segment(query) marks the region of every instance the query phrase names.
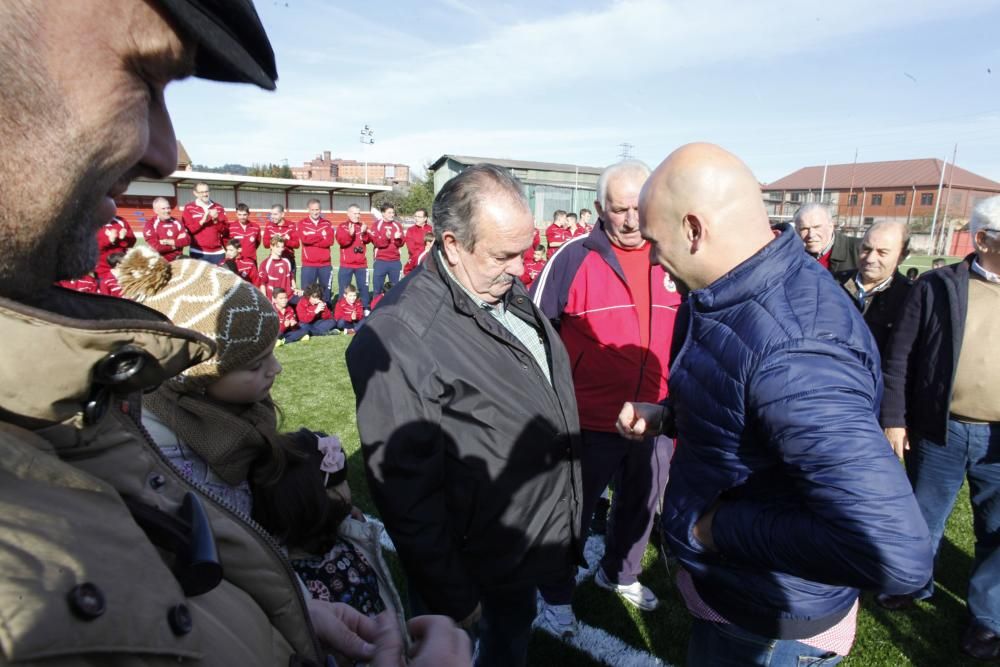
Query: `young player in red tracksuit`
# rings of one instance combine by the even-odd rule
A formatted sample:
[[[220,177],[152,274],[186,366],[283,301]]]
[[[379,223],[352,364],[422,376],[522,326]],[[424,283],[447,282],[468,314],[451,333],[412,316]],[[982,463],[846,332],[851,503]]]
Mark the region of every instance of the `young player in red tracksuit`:
[[[380,294],[383,290],[387,278],[391,284],[398,282],[402,269],[400,258],[400,249],[404,243],[402,225],[395,220],[395,210],[393,206],[386,204],[381,207],[382,219],[375,224],[371,231],[372,242],[376,249],[374,258],[373,275],[373,294]]]
[[[363,308],[358,299],[358,290],[352,285],[348,285],[345,289],[341,297],[336,303],[334,311],[334,317],[337,329],[341,330],[350,335],[353,335],[363,319]]]
[[[282,288],[288,295],[293,295],[297,292],[291,262],[283,256],[285,243],[283,237],[276,235],[270,239],[270,256],[261,262],[258,271],[257,284],[268,299],[273,298],[273,289]]]
[[[145,243],[161,254],[166,261],[172,261],[183,254],[183,249],[191,244],[191,237],[183,222],[170,216],[171,210],[169,202],[164,198],[158,198],[153,202],[154,218],[146,222],[143,232]]]
[[[135,245],[136,238],[128,223],[123,219],[117,216],[97,230],[97,238],[99,255],[95,271],[99,280],[111,272],[107,261],[108,256],[117,252],[123,253]]]
[[[329,308],[322,298],[322,289],[315,283],[305,288],[303,296],[296,306],[296,312],[300,326],[308,325],[310,335],[316,336],[329,334],[333,332],[340,333],[336,328],[336,322]]]
[[[354,279],[360,295],[363,308],[369,309],[369,297],[367,271],[368,267],[367,258],[367,244],[372,241],[367,225],[360,218],[360,210],[358,206],[350,205],[347,211],[348,220],[337,226],[336,233],[336,240],[340,248],[340,264],[338,272],[338,292],[343,293],[344,289]]]
[[[433,231],[431,226],[427,220],[427,213],[425,209],[418,209],[414,214],[414,223],[406,232],[404,240],[408,253],[408,260],[402,269],[405,276],[417,266],[419,255],[424,251],[424,236]]]
[[[192,258],[205,260],[215,264],[219,264],[224,256],[223,244],[228,234],[228,221],[223,207],[219,204],[211,201],[209,187],[204,183],[197,183],[194,189],[195,199],[184,206],[182,219],[191,237],[190,250],[189,254]]]
[[[256,268],[257,261],[257,251],[260,246],[262,234],[260,226],[256,223],[250,220],[250,214],[249,207],[245,204],[241,203],[236,206],[236,220],[228,224],[228,236],[230,240],[237,240],[241,242],[241,250],[240,257],[253,263]]]
[[[546,242],[548,250],[547,254],[549,259],[566,241],[572,239],[572,234],[567,227],[567,215],[565,211],[561,210],[554,211],[553,222],[546,228]]]
[[[288,344],[303,340],[309,340],[309,325],[300,326],[295,310],[288,302],[288,294],[283,288],[274,288],[271,301],[279,315],[279,333],[277,346]]]
[[[335,231],[331,222],[322,217],[319,200],[311,199],[307,204],[308,215],[297,223],[297,231],[302,250],[301,285],[303,289],[313,284],[319,284],[322,289],[323,302],[330,302],[330,287],[332,274],[331,257],[331,247],[335,241]]]
[[[546,251],[544,245],[539,244],[535,246],[533,253],[532,259],[524,262],[524,272],[521,279],[526,289],[529,288],[534,281],[541,273],[546,263]]]
[[[258,269],[255,261],[245,258],[242,254],[242,242],[238,239],[231,239],[227,241],[224,260],[219,264],[229,269],[251,284],[257,286],[259,281],[258,274]]]
[[[262,233],[264,248],[270,248],[272,237],[279,236],[284,238],[284,250],[282,256],[291,263],[293,278],[297,268],[295,250],[300,245],[295,223],[285,220],[285,208],[281,205],[274,205]]]

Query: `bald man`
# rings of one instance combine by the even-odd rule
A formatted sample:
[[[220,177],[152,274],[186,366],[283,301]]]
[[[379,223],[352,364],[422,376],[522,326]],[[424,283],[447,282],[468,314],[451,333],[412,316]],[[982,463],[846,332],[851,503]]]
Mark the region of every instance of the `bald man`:
[[[878,353],[860,314],[822,267],[806,255],[791,225],[771,231],[754,174],[737,158],[715,145],[693,144],[677,149],[655,171],[640,194],[640,227],[653,259],[677,280],[688,297],[679,314],[669,380],[669,400],[660,405],[625,403],[617,424],[622,435],[636,439],[655,433],[676,434],[678,441],[663,509],[663,530],[668,546],[681,563],[676,582],[694,619],[688,652],[688,665],[798,665],[811,658],[832,666],[849,652],[855,632],[859,590],[914,591],[930,578],[932,561],[928,531],[900,465],[887,446],[875,414],[882,389]]]
[[[855,303],[874,336],[880,357],[884,357],[889,338],[899,319],[905,299],[913,283],[899,272],[898,267],[909,254],[909,230],[905,222],[885,221],[873,224],[863,237],[859,253],[859,269],[837,272],[834,276]]]

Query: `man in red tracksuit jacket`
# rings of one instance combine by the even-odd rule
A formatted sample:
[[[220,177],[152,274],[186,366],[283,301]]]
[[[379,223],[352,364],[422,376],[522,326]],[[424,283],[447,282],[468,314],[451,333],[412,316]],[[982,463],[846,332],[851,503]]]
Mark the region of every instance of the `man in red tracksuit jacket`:
[[[97,239],[99,255],[95,271],[99,280],[110,274],[111,268],[107,261],[108,257],[115,253],[123,253],[136,244],[136,238],[128,223],[123,219],[116,216],[97,231]]]
[[[261,243],[261,226],[250,220],[250,209],[245,203],[238,203],[236,209],[236,220],[228,224],[228,239],[240,241],[241,247],[240,258],[253,263],[255,269],[257,264],[257,251]]]
[[[425,235],[433,231],[432,227],[429,223],[426,209],[420,208],[414,214],[414,223],[405,233],[404,240],[408,253],[408,259],[403,268],[403,274],[406,275],[416,267],[419,256],[423,252],[425,244],[424,241]]]
[[[161,254],[166,261],[172,261],[183,254],[183,248],[190,245],[191,237],[185,225],[180,221],[171,216],[171,204],[165,197],[157,197],[152,204],[155,217],[145,223],[143,232],[145,243]]]
[[[369,309],[369,293],[367,283],[367,245],[372,240],[366,224],[360,220],[360,208],[355,205],[349,205],[347,212],[348,220],[337,226],[336,233],[336,240],[340,248],[340,264],[338,274],[338,291],[342,294],[353,278],[360,295],[364,311]]]
[[[530,289],[531,286],[541,273],[546,263],[546,258],[545,247],[539,243],[534,249],[532,259],[524,261],[524,272],[521,279],[526,289]]]
[[[210,189],[206,183],[197,183],[194,188],[195,199],[184,206],[182,219],[191,237],[189,256],[193,258],[206,260],[213,264],[219,264],[224,256],[223,244],[228,235],[228,222],[223,206],[210,200]]]
[[[297,232],[302,248],[301,288],[306,289],[313,284],[319,284],[322,290],[322,300],[329,304],[332,272],[330,249],[336,239],[333,224],[322,216],[321,206],[318,199],[310,199],[307,203],[308,215],[297,223]]]
[[[295,223],[285,220],[285,207],[276,203],[272,208],[267,222],[263,230],[263,244],[265,248],[270,248],[272,238],[277,235],[284,238],[284,249],[281,256],[290,261],[293,278],[297,268],[295,249],[299,247],[299,241]]]
[[[545,232],[548,257],[549,258],[567,241],[572,238],[572,232],[568,229],[567,216],[566,211],[558,210],[553,213],[553,222],[547,227]]]
[[[548,263],[531,289],[538,308],[555,324],[570,357],[584,447],[581,454],[584,522],[586,526],[603,489],[613,480],[614,494],[606,540],[606,549],[594,580],[599,586],[615,591],[627,602],[642,610],[652,610],[659,604],[655,594],[637,580],[655,514],[666,483],[672,442],[664,436],[633,443],[619,435],[615,426],[623,400],[661,401],[666,397],[669,355],[675,318],[681,299],[671,278],[659,266],[650,264],[648,249],[638,230],[638,195],[650,172],[646,165],[632,159],[607,168],[599,178],[597,209],[600,221],[591,234],[570,239]],[[540,587],[545,603],[541,620],[557,635],[572,635],[577,627],[571,604],[575,581],[572,577]]]
[[[380,209],[383,218],[376,223],[371,232],[372,242],[376,249],[374,258],[373,277],[373,294],[379,294],[383,292],[386,279],[392,284],[398,283],[402,269],[399,250],[404,243],[402,225],[395,220],[395,207],[390,204],[384,204]]]

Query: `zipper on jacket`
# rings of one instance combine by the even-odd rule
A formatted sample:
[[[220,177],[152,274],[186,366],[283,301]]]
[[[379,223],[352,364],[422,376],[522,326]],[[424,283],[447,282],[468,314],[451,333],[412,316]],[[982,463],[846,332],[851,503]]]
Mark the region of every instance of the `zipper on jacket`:
[[[186,478],[163,453],[141,421],[141,401],[139,410],[129,409],[128,416],[136,426],[147,443],[182,483],[182,486],[186,486],[204,495],[217,506],[250,528],[252,533],[256,535],[280,562],[289,578],[305,618],[306,629],[308,630],[315,654],[321,665],[326,658],[326,654],[322,649],[308,610],[307,602],[302,592],[302,586],[298,577],[287,558],[282,551],[278,541],[249,516],[232,506],[226,501],[209,489],[200,487]]]

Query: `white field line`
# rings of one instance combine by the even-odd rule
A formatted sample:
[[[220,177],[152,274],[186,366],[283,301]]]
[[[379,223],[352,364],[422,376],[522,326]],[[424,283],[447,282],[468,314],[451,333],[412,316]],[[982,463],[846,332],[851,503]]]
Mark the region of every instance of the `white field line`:
[[[634,647],[601,629],[578,621],[578,630],[575,636],[569,638],[555,637],[566,644],[588,655],[593,659],[611,667],[672,667],[650,653]],[[584,551],[588,567],[578,569],[576,580],[578,585],[593,577],[606,547],[602,536],[589,536]],[[383,527],[381,545],[387,550],[395,553],[395,549],[382,524],[377,518],[366,514],[365,519]],[[537,618],[533,625],[537,630],[546,631]]]

